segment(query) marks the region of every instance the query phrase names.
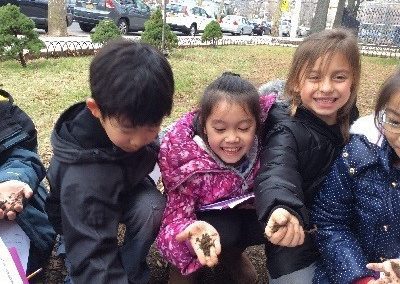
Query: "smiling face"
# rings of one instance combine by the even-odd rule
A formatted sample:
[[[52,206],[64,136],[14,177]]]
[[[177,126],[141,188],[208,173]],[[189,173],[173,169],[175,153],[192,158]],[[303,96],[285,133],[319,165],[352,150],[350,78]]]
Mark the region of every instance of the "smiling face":
[[[317,116],[329,125],[337,124],[337,111],[346,104],[350,97],[353,80],[351,67],[345,56],[341,53],[337,53],[332,56],[320,57],[311,69],[306,75],[304,69],[301,75],[302,79],[296,91],[298,91],[302,101],[302,105],[311,111]]]
[[[251,114],[247,108],[235,102],[230,102],[223,100],[214,106],[210,115],[207,119],[204,131],[206,135],[209,146],[214,153],[223,161],[227,164],[234,164],[240,161],[250,150],[254,142],[256,130],[256,122],[255,117]]]
[[[386,121],[393,126],[387,125],[390,127],[384,127],[384,134],[387,140],[390,145],[394,150],[400,160],[400,134],[399,128],[392,127],[395,125],[400,126],[400,92],[395,93],[397,94],[392,95],[386,106],[385,110],[386,116]],[[399,133],[393,133],[398,131]]]

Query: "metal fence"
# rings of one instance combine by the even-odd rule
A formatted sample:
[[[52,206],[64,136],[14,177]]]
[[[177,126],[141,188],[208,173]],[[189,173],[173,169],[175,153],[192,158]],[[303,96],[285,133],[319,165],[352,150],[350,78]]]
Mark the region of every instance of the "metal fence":
[[[93,43],[89,40],[74,41],[62,40],[58,41],[54,39],[50,41],[45,41],[46,46],[41,52],[40,57],[46,57],[44,58],[55,57],[89,55],[94,54],[97,49],[101,47],[101,45]],[[296,47],[303,39],[293,38],[282,38],[266,36],[259,37],[253,36],[233,37],[225,37],[217,42],[217,46],[234,45],[267,45],[276,46],[274,45]],[[360,42],[359,46],[362,54],[366,55],[383,57],[400,58],[400,45],[379,45],[372,43],[364,43]],[[193,37],[178,37],[179,41],[178,46],[181,48],[186,48],[204,46],[202,47],[210,46],[212,42],[202,42],[200,36]],[[130,40],[140,40],[139,35],[134,37],[129,37]]]
[[[400,1],[368,1],[363,3],[358,12],[357,19],[359,21],[358,34],[359,41],[364,44],[369,44],[393,46],[400,46]]]

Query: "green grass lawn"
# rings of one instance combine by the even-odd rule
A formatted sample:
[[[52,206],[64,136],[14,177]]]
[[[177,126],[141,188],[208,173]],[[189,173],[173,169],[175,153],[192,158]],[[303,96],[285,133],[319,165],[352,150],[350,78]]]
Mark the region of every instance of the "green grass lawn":
[[[46,163],[51,155],[51,149],[49,139],[52,128],[59,115],[65,108],[74,103],[83,100],[90,95],[88,81],[88,68],[92,57],[71,57],[55,59],[40,59],[28,62],[28,68],[22,68],[17,61],[0,62],[0,85],[13,95],[16,103],[32,117],[38,129],[39,135],[39,152]],[[175,75],[176,89],[173,114],[164,122],[164,126],[184,113],[194,107],[205,86],[225,71],[232,71],[253,82],[257,87],[270,80],[280,78],[284,80],[295,48],[271,46],[225,46],[216,48],[195,48],[177,49],[169,57]],[[381,83],[399,64],[399,60],[373,57],[362,57],[362,76],[358,102],[362,116],[371,112],[375,95]]]

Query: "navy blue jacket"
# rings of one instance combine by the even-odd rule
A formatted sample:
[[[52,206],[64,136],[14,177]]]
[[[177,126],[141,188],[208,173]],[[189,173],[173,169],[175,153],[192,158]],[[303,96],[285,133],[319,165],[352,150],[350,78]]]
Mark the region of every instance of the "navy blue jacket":
[[[45,176],[45,170],[36,151],[37,145],[37,135],[35,127],[31,119],[19,108],[13,104],[13,98],[6,92],[0,89],[0,182],[12,180],[17,180],[25,183],[29,185],[34,193],[33,195],[24,206],[24,210],[17,215],[16,221],[29,238],[31,242],[31,249],[28,261],[28,273],[44,265],[48,259],[52,250],[56,236],[54,231],[48,220],[47,215],[44,209],[44,203],[47,196],[47,192],[40,183]]]
[[[400,254],[400,170],[393,167],[393,159],[398,159],[395,153],[385,139],[381,147],[375,144],[370,143],[365,136],[353,135],[350,141],[334,164],[315,200],[312,213],[312,222],[316,224],[318,229],[316,237],[317,244],[323,260],[319,265],[313,283],[326,283],[321,280],[329,276],[330,283],[351,283],[356,279],[375,275],[365,267],[368,262],[380,262],[385,259],[398,258]]]

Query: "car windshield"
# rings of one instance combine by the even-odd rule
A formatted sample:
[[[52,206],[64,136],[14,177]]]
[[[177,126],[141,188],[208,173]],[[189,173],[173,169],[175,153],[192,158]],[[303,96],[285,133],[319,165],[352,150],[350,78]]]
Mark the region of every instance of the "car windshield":
[[[184,11],[184,6],[176,4],[167,4],[166,6],[166,10],[167,12],[176,13],[183,13]]]

